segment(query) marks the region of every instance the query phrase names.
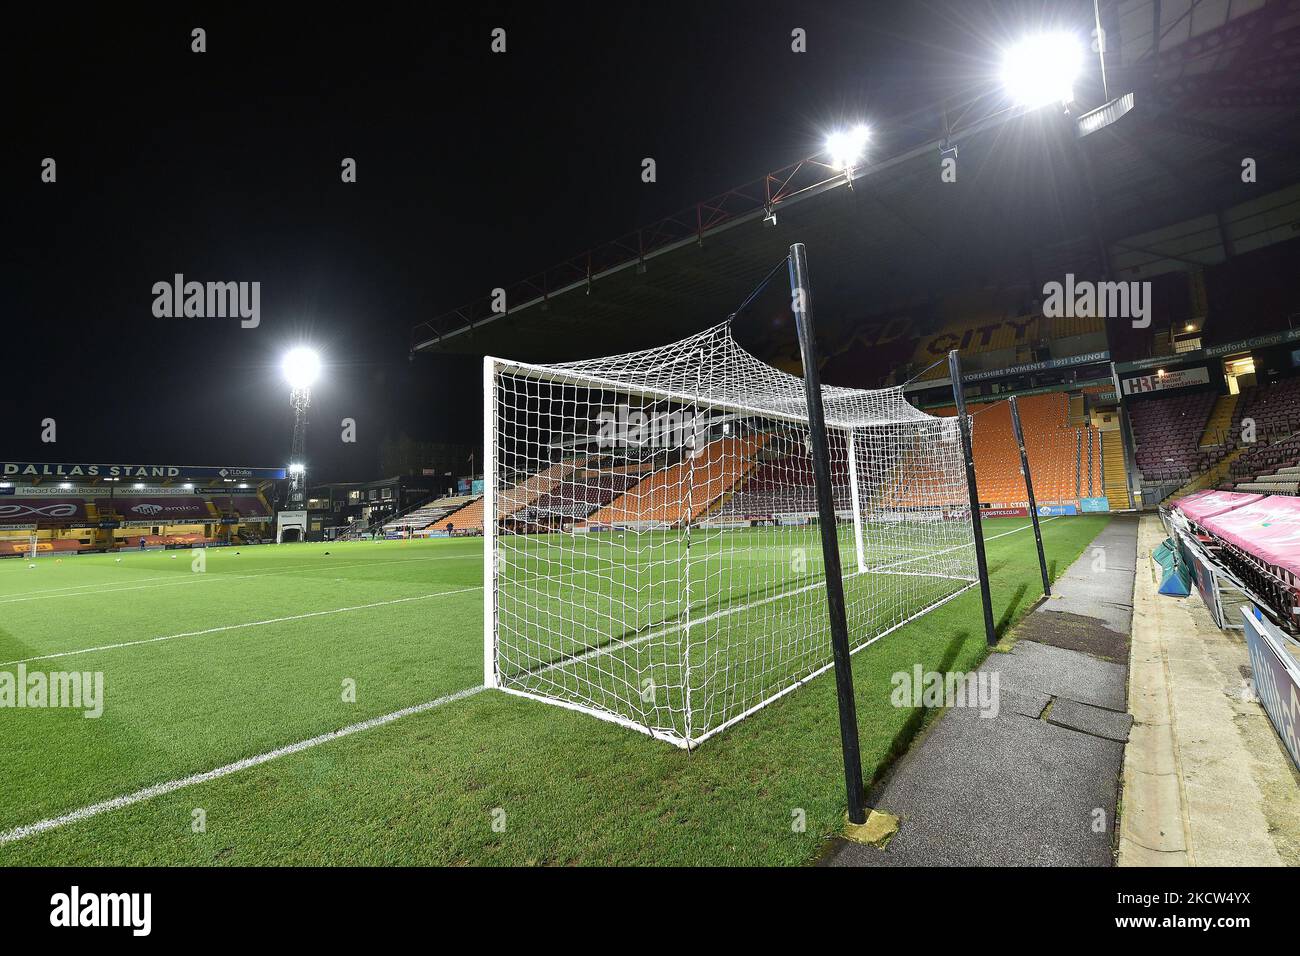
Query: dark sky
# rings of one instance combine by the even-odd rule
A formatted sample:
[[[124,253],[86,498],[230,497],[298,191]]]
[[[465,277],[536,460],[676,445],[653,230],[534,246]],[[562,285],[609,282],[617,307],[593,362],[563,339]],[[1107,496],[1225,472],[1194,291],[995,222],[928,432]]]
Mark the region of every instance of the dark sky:
[[[2,305],[5,347],[0,460],[283,465],[293,421],[277,364],[286,347],[308,341],[323,350],[329,369],[316,392],[308,454],[315,480],[376,477],[379,439],[386,434],[471,443],[478,436],[480,364],[468,357],[407,357],[412,325],[628,230],[819,150],[825,130],[841,121],[890,118],[884,136],[933,135],[938,95],[980,82],[996,65],[996,43],[1079,4],[696,2],[689,3],[479,4],[468,12],[443,4],[205,7],[113,5],[13,26],[0,43],[7,109]],[[194,280],[261,282],[261,326],[243,330],[233,318],[154,318],[152,285],[177,273]],[[339,442],[338,421],[347,415],[358,422],[358,444]],[[639,162],[649,155],[658,163],[658,183],[641,183]],[[790,53],[790,31],[807,29],[808,54]],[[343,157],[358,161],[358,183],[339,182]],[[491,29],[507,30],[507,54],[489,51]],[[189,52],[194,26],[207,29],[207,53]],[[57,160],[57,184],[40,183],[41,160]],[[57,444],[39,440],[44,418],[57,421]]]

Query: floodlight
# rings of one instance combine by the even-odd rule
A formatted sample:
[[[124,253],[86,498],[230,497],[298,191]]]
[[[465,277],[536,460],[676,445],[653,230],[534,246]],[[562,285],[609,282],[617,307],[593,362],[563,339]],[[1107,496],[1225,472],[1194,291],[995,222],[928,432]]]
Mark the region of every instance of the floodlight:
[[[1001,83],[1016,103],[1031,109],[1054,103],[1068,103],[1073,101],[1073,84],[1082,67],[1083,53],[1080,43],[1072,34],[1062,32],[1038,35],[1026,38],[1004,51]]]
[[[290,474],[305,474],[305,466],[301,463],[291,463],[288,469]]]
[[[319,354],[313,349],[305,347],[297,347],[290,350],[285,356],[282,363],[282,369],[286,379],[294,389],[310,387],[316,380],[322,367]]]
[[[833,132],[826,139],[826,152],[829,154],[831,165],[837,169],[846,170],[855,167],[865,154],[869,133],[869,128],[861,123],[849,129]]]

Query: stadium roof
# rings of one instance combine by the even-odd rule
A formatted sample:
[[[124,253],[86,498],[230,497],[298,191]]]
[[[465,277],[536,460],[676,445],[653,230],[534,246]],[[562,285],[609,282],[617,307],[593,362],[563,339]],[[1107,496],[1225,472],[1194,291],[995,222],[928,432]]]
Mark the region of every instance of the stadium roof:
[[[1097,275],[1103,254],[1136,250],[1130,237],[1251,199],[1300,180],[1300,143],[1292,132],[1300,96],[1300,2],[1228,3],[1224,0],[1186,0],[1180,3],[1121,3],[1111,9],[1122,37],[1118,52],[1106,60],[1110,97],[1133,93],[1132,112],[1072,145],[1074,129],[1050,108],[1029,113],[1008,109],[994,90],[975,91],[959,104],[936,104],[930,116],[909,116],[899,127],[927,126],[933,134],[890,139],[879,156],[847,176],[815,158],[797,163],[570,259],[506,289],[507,313],[495,313],[489,295],[414,328],[411,350],[489,353],[538,362],[573,357],[577,341],[583,354],[598,355],[670,341],[715,324],[726,317],[797,241],[806,243],[818,311],[856,319],[962,288],[1039,282],[1067,271]],[[957,183],[940,182],[940,147],[958,147]],[[1241,161],[1248,156],[1258,162],[1259,183],[1241,182]],[[881,139],[891,136],[888,120],[880,124]],[[1104,102],[1099,87],[1088,102]]]

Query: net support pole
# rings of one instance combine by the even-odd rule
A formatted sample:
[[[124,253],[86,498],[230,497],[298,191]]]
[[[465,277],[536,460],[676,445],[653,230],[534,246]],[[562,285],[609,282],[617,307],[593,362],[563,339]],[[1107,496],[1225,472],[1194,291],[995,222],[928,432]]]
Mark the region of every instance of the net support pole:
[[[842,575],[830,467],[828,442],[824,418],[806,252],[802,242],[791,245],[788,262],[792,295],[792,309],[796,324],[804,374],[804,386],[826,579],[827,599],[839,714],[849,823],[865,824],[864,790]]]
[[[491,688],[496,686],[495,648],[496,612],[495,592],[496,524],[495,504],[497,466],[495,432],[497,410],[495,388],[495,359],[486,355],[483,366],[483,415],[484,469],[482,511],[484,550],[484,686]]]
[[[987,562],[982,527],[982,519],[976,481],[971,423],[967,415],[962,383],[961,363],[958,350],[954,349],[949,352],[949,367],[964,458],[978,575],[982,602],[984,625],[988,646],[997,644],[997,637],[993,619]]]
[[[1009,401],[1014,436],[1018,447],[1021,465],[1021,471],[1024,477],[1028,501],[1028,510],[1031,518],[1035,539],[1043,586],[1044,596],[1051,596],[1049,577],[1042,540],[1037,505],[1032,483],[1032,477],[1028,463],[1026,449],[1018,406],[1015,395]]]
[[[866,573],[866,566],[862,522],[862,507],[858,479],[856,439],[854,431],[851,427],[847,432],[847,447],[853,526],[856,562],[859,573]]]

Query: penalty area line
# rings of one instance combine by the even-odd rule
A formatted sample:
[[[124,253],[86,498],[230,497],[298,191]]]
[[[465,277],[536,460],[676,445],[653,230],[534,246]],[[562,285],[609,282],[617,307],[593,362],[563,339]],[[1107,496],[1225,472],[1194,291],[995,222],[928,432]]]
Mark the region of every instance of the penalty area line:
[[[0,846],[11,843],[111,811],[120,809],[194,785],[208,782],[351,735],[383,726],[405,717],[426,712],[438,707],[471,697],[486,689],[482,684],[461,690],[442,697],[360,722],[211,770],[158,784],[61,815],[25,825],[0,833]]]

